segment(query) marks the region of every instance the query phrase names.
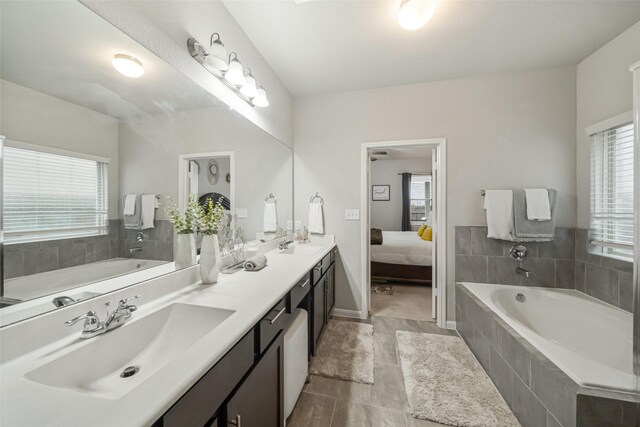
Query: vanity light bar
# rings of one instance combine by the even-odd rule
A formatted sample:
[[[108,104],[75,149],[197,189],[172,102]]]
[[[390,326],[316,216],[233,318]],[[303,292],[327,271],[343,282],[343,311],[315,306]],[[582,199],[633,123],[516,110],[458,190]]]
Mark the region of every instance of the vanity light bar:
[[[252,99],[241,91],[242,86],[239,86],[232,83],[225,77],[225,71],[217,69],[208,64],[206,60],[210,53],[202,44],[193,38],[188,38],[187,45],[190,55],[208,71],[249,105],[253,107],[268,106],[268,101],[265,106],[264,102],[254,103]],[[229,55],[230,61],[238,61],[237,53],[233,52]],[[235,58],[231,60],[231,55],[235,55]],[[219,35],[216,41],[219,42]],[[249,71],[249,76],[253,77]],[[263,90],[265,90],[261,87],[259,88]],[[244,70],[242,72],[244,75]]]

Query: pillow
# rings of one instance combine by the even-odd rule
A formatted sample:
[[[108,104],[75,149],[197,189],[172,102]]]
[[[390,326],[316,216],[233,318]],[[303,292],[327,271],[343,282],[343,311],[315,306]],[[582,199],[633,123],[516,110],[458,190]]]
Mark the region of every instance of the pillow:
[[[421,236],[422,239],[426,241],[432,241],[432,239],[433,231],[431,227],[429,227],[425,229]]]
[[[427,229],[427,225],[425,224],[421,226],[418,231],[418,235],[421,236],[422,236],[424,231]]]

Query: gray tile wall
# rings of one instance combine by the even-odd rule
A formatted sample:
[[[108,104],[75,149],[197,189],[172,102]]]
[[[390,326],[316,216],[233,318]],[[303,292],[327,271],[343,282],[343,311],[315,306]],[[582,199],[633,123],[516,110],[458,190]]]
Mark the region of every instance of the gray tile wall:
[[[546,427],[600,426],[625,427],[637,424],[637,401],[629,402],[627,397],[624,401],[615,393],[602,392],[602,397],[585,396],[586,390],[582,389],[570,378],[463,286],[456,284],[456,326],[460,335],[466,342],[520,422],[523,426]]]
[[[173,261],[173,225],[168,220],[156,220],[154,229],[142,230],[146,237],[144,242],[139,245],[135,240],[138,231],[124,229],[122,220],[109,220],[109,234],[103,236],[87,237],[8,245],[4,246],[4,258],[3,275],[5,279],[13,278],[96,262],[118,257],[135,258],[169,261]],[[132,254],[127,249],[141,245],[144,251]]]

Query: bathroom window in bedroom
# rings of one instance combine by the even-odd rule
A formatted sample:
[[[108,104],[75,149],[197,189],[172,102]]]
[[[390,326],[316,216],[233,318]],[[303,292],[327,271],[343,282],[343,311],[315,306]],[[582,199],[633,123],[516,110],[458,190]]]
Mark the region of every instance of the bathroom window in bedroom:
[[[633,200],[634,186],[634,146],[633,123],[628,123],[596,133],[592,136],[591,157],[591,244],[605,255],[631,260],[633,256],[634,232],[633,228],[634,210]]]
[[[47,149],[20,143],[6,144],[3,152],[4,168],[3,175],[4,183],[2,224],[6,243],[16,243],[99,235],[108,233],[108,160],[92,158],[91,156]]]

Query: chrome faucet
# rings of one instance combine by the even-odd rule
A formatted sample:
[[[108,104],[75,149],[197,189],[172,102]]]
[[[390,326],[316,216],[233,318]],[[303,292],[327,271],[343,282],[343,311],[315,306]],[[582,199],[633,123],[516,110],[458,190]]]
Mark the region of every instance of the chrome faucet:
[[[516,273],[520,275],[524,275],[527,278],[531,278],[529,277],[533,274],[530,271],[525,269],[518,266],[517,268],[516,266]]]
[[[52,301],[52,302],[57,308],[62,307],[76,303],[77,301],[70,297],[66,296],[58,296],[60,297],[55,297]]]
[[[527,248],[523,245],[513,245],[509,252],[512,258],[517,261],[518,265],[515,270],[516,274],[525,276],[525,278],[531,278],[532,272],[521,267],[521,263],[523,262],[527,255]]]
[[[85,319],[81,336],[82,339],[91,338],[123,325],[131,318],[133,312],[137,310],[136,306],[132,304],[128,304],[128,301],[139,298],[139,294],[132,297],[126,298],[120,300],[116,309],[112,312],[109,311],[110,303],[105,303],[107,314],[107,319],[103,322],[101,322],[96,312],[92,310],[64,323],[68,326],[71,326],[81,320]]]
[[[280,250],[288,249],[290,244],[294,243],[293,242],[292,240],[288,240],[286,241],[280,242],[278,247],[279,247]]]

